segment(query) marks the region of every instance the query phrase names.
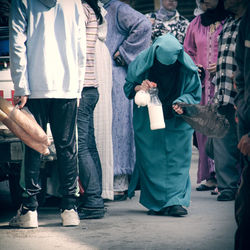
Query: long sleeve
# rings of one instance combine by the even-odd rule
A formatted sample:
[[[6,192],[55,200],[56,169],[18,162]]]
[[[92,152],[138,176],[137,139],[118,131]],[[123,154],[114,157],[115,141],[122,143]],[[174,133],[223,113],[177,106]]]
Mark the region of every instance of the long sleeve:
[[[194,25],[193,22],[191,22],[188,27],[187,30],[184,42],[184,49],[186,53],[190,56],[195,63],[196,63],[196,59],[197,51],[195,40],[193,29]]]
[[[82,87],[84,82],[85,74],[86,56],[86,22],[84,12],[82,12],[79,17],[79,21],[78,28],[79,26],[78,42],[78,65],[79,69],[78,73],[79,77],[79,86]]]
[[[201,96],[201,85],[200,80],[198,74],[198,72],[193,72],[188,74],[184,72],[182,73],[184,76],[183,84],[183,88],[181,96],[176,99],[173,103],[182,102],[189,104],[197,104],[200,102]]]
[[[236,51],[235,55],[236,55],[237,68],[236,79],[236,84],[238,93],[235,99],[235,102],[238,109],[238,112],[246,122],[246,124],[250,124],[250,73],[249,69],[250,57],[250,27],[249,22],[250,10],[250,6],[247,12],[241,22],[237,38]]]
[[[117,23],[119,24],[119,28],[125,33],[129,35],[127,37],[119,47],[119,51],[121,55],[126,62],[128,64],[135,59],[138,54],[149,46],[151,41],[151,24],[145,16],[131,8],[128,4],[124,4],[119,6],[117,16]]]
[[[27,38],[27,17],[26,15],[27,3],[24,1],[13,0],[11,5],[10,22],[10,59],[11,63],[10,66],[12,79],[14,84],[15,92],[15,96],[20,96],[29,95],[30,93],[29,85],[28,81],[27,64],[26,44]]]

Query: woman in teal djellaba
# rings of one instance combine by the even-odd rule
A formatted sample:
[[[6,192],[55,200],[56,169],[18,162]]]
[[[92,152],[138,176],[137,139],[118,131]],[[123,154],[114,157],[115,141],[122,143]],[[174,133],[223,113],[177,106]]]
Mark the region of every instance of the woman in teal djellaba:
[[[201,86],[197,68],[190,57],[184,52],[183,47],[173,35],[169,34],[158,37],[150,47],[139,54],[133,62],[129,65],[124,91],[128,99],[133,99],[137,91],[142,90],[146,90],[157,85],[159,92],[159,98],[162,103],[164,117],[166,128],[157,130],[151,130],[147,106],[143,107],[138,107],[134,102],[133,113],[133,121],[136,150],[136,161],[135,168],[129,188],[129,197],[132,197],[139,180],[141,189],[140,198],[140,203],[149,210],[148,214],[153,215],[182,216],[187,214],[187,210],[183,207],[188,207],[190,202],[191,184],[189,174],[192,152],[192,138],[193,130],[181,117],[182,110],[177,103],[199,104],[201,97]]]

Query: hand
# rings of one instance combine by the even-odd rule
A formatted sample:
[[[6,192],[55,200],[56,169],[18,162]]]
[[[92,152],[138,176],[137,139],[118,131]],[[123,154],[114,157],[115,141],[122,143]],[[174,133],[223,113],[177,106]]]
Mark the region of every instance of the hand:
[[[248,134],[245,134],[240,140],[239,145],[238,143],[238,148],[243,155],[250,156],[250,136],[249,138]]]
[[[175,104],[172,106],[175,112],[179,114],[183,114],[183,109],[176,104]]]
[[[231,77],[232,78],[233,86],[234,90],[237,91],[236,79],[235,78],[235,73],[233,73]]]
[[[196,66],[198,67],[198,71],[200,78],[201,76],[201,68],[202,68],[204,67],[200,64],[196,64]]]
[[[22,109],[24,107],[28,99],[28,96],[15,96],[14,99],[14,104],[19,106],[17,107],[20,109]]]
[[[141,85],[137,85],[135,88],[135,91],[138,92],[139,90],[143,90],[146,91],[151,88],[156,87],[157,87],[157,84],[146,79],[146,80],[143,81]]]
[[[116,51],[113,56],[113,58],[117,66],[126,66],[126,62],[125,61],[121,55],[119,51]]]
[[[116,59],[120,54],[120,52],[118,51],[114,53],[113,58],[114,59]]]
[[[207,69],[211,75],[214,75],[216,72],[216,68],[217,64],[215,63],[211,64],[210,63]]]

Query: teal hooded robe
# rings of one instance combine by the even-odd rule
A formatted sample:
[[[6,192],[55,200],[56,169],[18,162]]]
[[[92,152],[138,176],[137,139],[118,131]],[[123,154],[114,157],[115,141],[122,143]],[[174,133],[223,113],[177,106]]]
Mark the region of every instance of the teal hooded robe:
[[[134,102],[133,113],[133,121],[136,150],[136,161],[135,168],[129,188],[129,197],[132,197],[138,181],[140,180],[141,193],[140,194],[140,203],[147,208],[154,211],[159,211],[164,208],[169,206],[176,205],[189,206],[190,200],[191,186],[189,174],[192,152],[192,138],[193,130],[177,113],[170,119],[165,119],[166,128],[157,130],[150,130],[150,125],[148,111],[148,107],[138,107]],[[181,82],[176,83],[181,89],[179,90],[180,96],[172,102],[174,103],[182,102],[192,104],[199,104],[201,97],[201,85],[197,69],[191,58],[184,52],[183,47],[173,35],[169,34],[160,37],[147,49],[140,53],[133,62],[129,65],[124,91],[128,99],[133,99],[136,93],[134,87],[141,84],[143,80],[148,79],[149,70],[152,66],[155,58],[161,63],[165,65],[169,65],[173,64],[178,60],[180,64],[179,77],[175,79]]]

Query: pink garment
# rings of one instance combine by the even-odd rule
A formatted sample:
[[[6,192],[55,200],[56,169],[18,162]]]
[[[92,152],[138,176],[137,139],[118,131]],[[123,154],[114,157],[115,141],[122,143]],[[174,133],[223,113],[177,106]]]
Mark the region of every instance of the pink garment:
[[[209,65],[213,63],[217,63],[218,51],[218,38],[220,33],[222,29],[223,23],[221,23],[213,33],[210,33],[210,26],[203,26],[201,23],[201,17],[197,16],[193,20],[188,27],[184,42],[184,49],[191,57],[196,64],[201,64],[205,70],[206,75],[202,83],[202,98],[200,103],[205,106],[213,98],[214,94],[214,85],[210,82],[212,82],[212,77],[207,69]],[[200,183],[201,181],[209,179],[211,177],[211,173],[215,171],[213,159],[212,161],[205,153],[205,145],[207,137],[197,132],[196,133],[197,140],[199,151],[199,160],[197,178],[197,183]]]

